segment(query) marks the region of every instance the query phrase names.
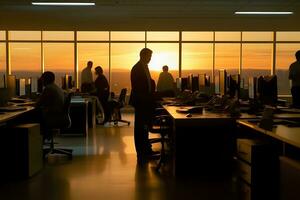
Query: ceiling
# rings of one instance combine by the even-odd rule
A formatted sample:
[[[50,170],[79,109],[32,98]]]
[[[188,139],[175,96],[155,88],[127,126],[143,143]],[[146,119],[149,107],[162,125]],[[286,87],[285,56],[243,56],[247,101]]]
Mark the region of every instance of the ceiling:
[[[0,0],[0,29],[19,30],[122,30],[299,30],[300,12],[300,0],[147,0],[97,0],[91,1],[83,0],[79,2],[96,2],[96,6],[88,7],[63,7],[35,6],[31,5],[31,1],[25,0]],[[293,11],[295,14],[288,16],[246,16],[234,15],[234,11]],[[77,0],[71,1],[76,3]],[[56,2],[61,0],[55,0]]]

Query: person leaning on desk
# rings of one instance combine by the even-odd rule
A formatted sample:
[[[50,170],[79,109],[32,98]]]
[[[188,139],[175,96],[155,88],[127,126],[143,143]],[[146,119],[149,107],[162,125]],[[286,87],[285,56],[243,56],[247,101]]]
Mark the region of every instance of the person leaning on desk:
[[[41,124],[42,134],[46,137],[48,136],[44,135],[46,134],[45,129],[46,131],[49,127],[53,127],[64,126],[61,124],[66,121],[64,117],[65,117],[64,112],[65,94],[63,90],[55,84],[55,76],[53,72],[47,71],[42,74],[42,75],[40,79],[44,87],[43,91],[42,92],[37,101],[36,105],[37,111],[40,116],[39,120]]]

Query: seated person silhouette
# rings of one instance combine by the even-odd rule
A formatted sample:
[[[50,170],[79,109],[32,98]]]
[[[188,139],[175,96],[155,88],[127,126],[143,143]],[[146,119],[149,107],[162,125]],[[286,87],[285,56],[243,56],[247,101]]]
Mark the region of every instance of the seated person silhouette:
[[[48,134],[46,130],[48,130],[52,128],[58,128],[68,126],[66,123],[70,123],[68,119],[66,119],[64,108],[65,99],[65,95],[63,90],[55,84],[55,76],[53,72],[47,71],[42,74],[41,79],[42,85],[43,83],[44,88],[37,102],[36,106],[41,116],[40,119],[43,136],[47,138],[47,134]]]
[[[157,92],[163,97],[173,97],[175,94],[175,84],[174,79],[171,73],[168,72],[169,69],[167,65],[164,65],[162,68],[163,71],[160,73],[159,78],[157,84]]]

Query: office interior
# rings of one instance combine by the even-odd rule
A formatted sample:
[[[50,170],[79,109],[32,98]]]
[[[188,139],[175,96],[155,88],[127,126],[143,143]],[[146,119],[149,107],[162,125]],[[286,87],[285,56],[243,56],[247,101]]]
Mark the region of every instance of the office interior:
[[[300,194],[296,187],[300,181],[300,137],[300,110],[292,106],[292,98],[288,76],[289,65],[295,61],[295,52],[300,49],[299,13],[300,3],[294,0],[213,1],[205,0],[136,1],[126,0],[115,1],[109,0],[79,1],[96,4],[91,6],[38,6],[27,0],[17,1],[4,0],[0,2],[0,106],[1,149],[4,155],[0,175],[0,199],[184,199],[297,199]],[[160,98],[158,104],[160,112],[167,116],[167,138],[161,139],[162,123],[158,132],[149,134],[153,142],[153,149],[160,152],[157,159],[152,159],[141,166],[137,161],[134,143],[134,108],[128,104],[131,90],[130,71],[139,58],[139,51],[145,47],[154,51],[149,66],[152,78],[157,82],[162,66],[167,65],[175,80],[176,98]],[[55,131],[54,148],[72,149],[71,156],[58,153],[45,157],[45,142],[40,134],[40,125],[31,119],[31,113],[35,110],[34,105],[41,91],[38,79],[44,71],[54,71],[56,78],[55,83],[66,91],[74,93],[70,103],[71,127]],[[80,93],[81,72],[89,60],[94,61],[92,72],[96,66],[101,66],[117,102],[123,88],[127,90],[119,118],[126,122],[114,121],[98,125],[96,115],[97,103],[94,97]],[[284,12],[288,13],[240,14],[235,12]],[[162,165],[157,167],[162,157]],[[162,154],[162,143],[165,147]]]

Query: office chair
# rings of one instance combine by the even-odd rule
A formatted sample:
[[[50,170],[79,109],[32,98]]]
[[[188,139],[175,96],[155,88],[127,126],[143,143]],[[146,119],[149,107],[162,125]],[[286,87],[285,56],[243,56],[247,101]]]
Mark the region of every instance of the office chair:
[[[160,152],[158,164],[156,166],[155,170],[159,171],[162,165],[167,163],[167,158],[165,144],[169,144],[169,147],[171,142],[171,141],[169,136],[171,132],[172,129],[170,116],[167,114],[165,114],[163,109],[157,108],[155,111],[155,116],[153,117],[152,124],[149,129],[150,134],[160,135],[160,137],[152,138],[148,139],[151,144],[156,143],[161,143],[161,147]]]
[[[48,126],[46,132],[47,132],[47,136],[46,138],[51,141],[47,143],[43,143],[46,145],[49,145],[49,148],[43,149],[44,153],[44,157],[46,157],[50,155],[51,154],[61,154],[66,155],[70,158],[72,158],[72,149],[56,148],[54,146],[55,142],[54,141],[54,136],[61,131],[59,130],[62,129],[66,129],[71,127],[71,119],[69,113],[71,101],[72,93],[68,93],[65,99],[64,107],[63,120],[58,124]]]
[[[127,123],[129,127],[130,123],[130,122],[121,118],[121,107],[122,109],[125,105],[125,101],[127,90],[126,88],[123,88],[120,93],[120,95],[118,101],[113,100],[109,102],[109,104],[111,108],[111,114],[110,118],[108,122],[113,122],[115,126],[116,125],[120,122]]]

